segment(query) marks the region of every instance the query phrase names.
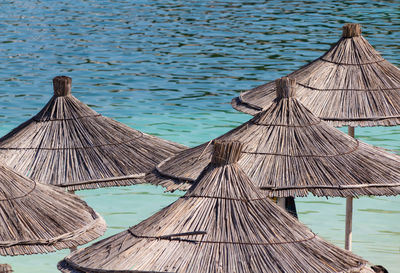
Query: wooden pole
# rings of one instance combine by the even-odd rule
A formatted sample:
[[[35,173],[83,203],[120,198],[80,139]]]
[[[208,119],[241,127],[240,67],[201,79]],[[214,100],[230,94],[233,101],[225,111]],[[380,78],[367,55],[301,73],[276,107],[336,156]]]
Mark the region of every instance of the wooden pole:
[[[282,208],[286,210],[286,198],[282,197],[278,197],[277,200],[277,205]]]
[[[352,245],[352,225],[353,205],[353,197],[347,197],[346,200],[346,219],[345,238],[345,249],[351,251]]]
[[[276,204],[280,207],[284,209],[293,216],[298,219],[296,207],[294,199],[294,197],[280,197],[276,198]]]
[[[347,197],[346,200],[346,213],[345,232],[345,249],[351,251],[352,245],[352,227],[353,207],[353,197]],[[350,126],[348,126],[348,134],[352,137],[354,138],[354,127]]]
[[[293,197],[286,197],[285,207],[287,211],[297,219],[298,219],[297,211],[295,202],[295,198]]]
[[[294,97],[295,96],[296,86],[296,80],[291,78],[285,77],[281,77],[283,78],[278,79],[275,81],[276,87],[276,93],[277,99],[288,98]],[[293,198],[289,197],[287,198],[283,197],[279,197],[278,199],[277,197],[277,205],[282,208],[284,209],[295,217],[297,218],[297,214],[294,201],[294,196]]]
[[[77,247],[71,247],[73,248],[69,248],[71,253],[77,250]],[[68,190],[68,193],[75,194],[75,191],[73,190]]]

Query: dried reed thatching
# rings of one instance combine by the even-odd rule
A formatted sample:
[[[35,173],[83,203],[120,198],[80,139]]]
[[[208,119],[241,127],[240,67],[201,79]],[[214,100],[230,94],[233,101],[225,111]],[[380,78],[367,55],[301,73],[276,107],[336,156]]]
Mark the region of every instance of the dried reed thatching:
[[[22,124],[0,139],[0,158],[15,170],[37,181],[44,183],[49,183],[72,190],[76,190],[109,186],[116,186],[136,184],[143,181],[144,174],[153,168],[159,162],[184,148],[183,146],[154,137],[133,129],[107,117],[102,116],[71,95],[71,78],[63,76],[53,78],[54,90],[54,95],[44,108],[33,118]]]
[[[314,234],[305,226],[274,204],[259,191],[236,163],[240,156],[241,144],[237,142],[223,142],[215,141],[212,161],[202,173],[192,188],[180,199],[132,228],[98,242],[87,248],[73,253],[60,262],[58,268],[63,272],[181,272],[188,273],[225,272],[248,273],[283,272],[287,273],[296,272],[318,273],[327,272],[361,272],[367,264],[364,260],[350,252],[341,249],[325,241]]]
[[[66,248],[72,248],[90,242],[103,234],[106,228],[105,223],[101,216],[94,212],[85,202],[81,200],[75,195],[67,193],[61,189],[55,187],[34,182],[34,181],[23,176],[0,164],[0,255],[18,255],[42,253],[50,252]]]
[[[361,26],[357,24],[346,24],[343,28],[342,38],[324,55],[289,75],[297,80],[297,89],[298,99],[312,112],[317,116],[335,126],[387,126],[400,124],[400,70],[383,58],[368,42],[361,34]],[[270,82],[243,93],[239,97],[232,99],[232,104],[235,109],[253,115],[269,107],[275,98],[275,82]]]
[[[0,273],[9,273],[13,272],[12,267],[8,264],[0,264]]]
[[[310,192],[317,196],[338,196],[343,197],[365,195],[395,195],[400,193],[400,156],[395,155],[361,142],[338,130],[316,117],[294,97],[296,82],[288,78],[277,79],[277,97],[273,104],[267,109],[240,126],[217,138],[221,140],[235,140],[244,143],[243,155],[239,161],[241,167],[257,186],[268,191],[268,195],[272,197],[305,196]],[[165,186],[169,190],[181,189],[185,190],[196,180],[200,173],[210,161],[212,152],[213,141],[184,151],[158,165],[151,175],[147,175],[148,182]]]

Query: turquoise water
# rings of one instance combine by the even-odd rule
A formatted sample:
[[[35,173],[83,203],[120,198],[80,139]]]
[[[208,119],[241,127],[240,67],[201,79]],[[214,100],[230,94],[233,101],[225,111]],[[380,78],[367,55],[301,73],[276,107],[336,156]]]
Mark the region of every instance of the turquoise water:
[[[400,67],[400,10],[398,1],[267,1],[175,1],[80,1],[42,1],[0,1],[0,133],[4,134],[40,110],[52,95],[52,77],[64,74],[73,77],[73,94],[100,113],[114,118],[142,131],[191,146],[207,141],[248,120],[250,116],[234,111],[230,105],[230,100],[242,91],[284,75],[318,57],[340,38],[343,22],[357,22],[363,24],[363,35],[391,62]],[[353,251],[372,262],[386,265],[390,272],[400,272],[400,197],[365,197],[355,201]],[[146,185],[82,191],[77,193],[105,218],[109,228],[104,236],[109,236],[137,223],[178,198],[181,193],[165,194],[162,188]],[[297,200],[300,220],[311,227],[316,233],[339,246],[343,246],[345,200],[338,198],[327,199],[310,197]],[[68,254],[67,250],[50,254],[16,257],[1,257],[0,262],[11,263],[16,272],[56,272],[56,263]],[[356,129],[356,135],[362,140],[400,153],[400,127]]]

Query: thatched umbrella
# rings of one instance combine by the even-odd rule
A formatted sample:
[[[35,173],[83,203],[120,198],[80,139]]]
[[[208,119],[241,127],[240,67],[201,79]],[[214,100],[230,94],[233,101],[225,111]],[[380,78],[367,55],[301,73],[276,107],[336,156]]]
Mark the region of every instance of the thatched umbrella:
[[[382,57],[368,42],[361,34],[361,26],[357,24],[346,24],[343,28],[342,38],[327,52],[322,56],[309,64],[288,75],[298,81],[298,99],[317,116],[335,126],[349,126],[349,135],[354,136],[354,126],[392,126],[400,124],[400,70]],[[234,108],[245,113],[254,114],[267,108],[273,103],[275,84],[270,82],[245,92],[231,101]],[[351,222],[349,216],[346,221],[346,248],[351,250]],[[352,214],[353,201],[352,197],[347,197],[346,204],[348,215]]]
[[[339,248],[321,239],[293,217],[275,205],[258,189],[252,183],[236,162],[240,156],[241,146],[240,142],[216,142],[212,159],[193,186],[185,195],[172,204],[132,228],[98,242],[87,248],[73,253],[60,262],[58,268],[63,272],[183,272],[197,273],[218,272],[254,273],[259,272],[306,272],[310,273],[339,272],[374,272],[366,267],[366,261],[350,252]]]
[[[268,195],[272,197],[305,196],[310,192],[317,196],[336,196],[341,197],[367,195],[395,195],[400,193],[400,156],[387,152],[382,149],[361,142],[336,129],[315,116],[294,97],[296,92],[295,85],[296,81],[288,78],[283,78],[276,81],[277,87],[276,99],[270,107],[257,115],[247,122],[217,138],[221,140],[235,140],[244,143],[243,155],[239,161],[241,167],[257,186],[268,190]],[[152,174],[147,176],[149,182],[165,186],[169,190],[188,189],[211,160],[213,141],[185,150],[159,164],[155,169]]]
[[[0,255],[20,255],[53,252],[60,249],[71,248],[90,242],[103,234],[106,228],[103,218],[95,212],[85,202],[81,200],[75,195],[66,192],[61,189],[51,186],[38,183],[15,172],[7,167],[0,164]]]
[[[355,197],[363,195],[396,195],[400,193],[400,157],[359,141],[336,129],[315,116],[294,97],[296,84],[294,80],[285,78],[277,80],[277,94],[276,99],[270,107],[240,126],[217,138],[221,140],[237,140],[244,144],[244,153],[238,163],[257,186],[267,190],[267,194],[272,197],[307,196],[309,192],[317,196],[324,196]],[[198,177],[202,170],[210,162],[213,145],[212,141],[184,151],[158,165],[151,175],[147,176],[148,182],[165,186],[168,190],[181,189],[187,189]]]
[[[71,78],[64,76],[58,76],[53,79],[54,95],[43,109],[31,119],[22,124],[0,139],[0,158],[15,170],[39,182],[48,183],[72,190],[76,190],[110,186],[130,185],[143,182],[144,174],[161,161],[184,148],[183,146],[140,132],[109,118],[102,116],[71,95]]]
[[[297,97],[307,108],[317,116],[335,126],[387,126],[400,124],[400,70],[382,57],[368,42],[361,34],[361,26],[357,24],[346,24],[343,28],[343,34],[339,41],[335,44],[322,56],[292,73],[287,76],[297,80]],[[238,97],[232,100],[233,107],[238,110],[253,115],[269,107],[275,98],[275,82],[270,82],[243,93]]]

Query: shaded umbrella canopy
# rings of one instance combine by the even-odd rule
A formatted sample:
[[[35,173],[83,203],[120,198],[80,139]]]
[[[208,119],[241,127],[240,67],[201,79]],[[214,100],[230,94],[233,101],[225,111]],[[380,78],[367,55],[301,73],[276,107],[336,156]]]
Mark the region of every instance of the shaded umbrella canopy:
[[[71,95],[71,78],[63,76],[53,78],[54,90],[54,95],[44,108],[35,116],[0,139],[0,158],[15,170],[39,182],[65,187],[70,190],[75,190],[107,186],[128,185],[143,182],[143,176],[159,162],[184,148],[183,146],[154,137],[133,129],[107,117],[102,116]]]
[[[277,79],[277,96],[272,105],[267,109],[240,126],[217,138],[221,140],[234,140],[242,142],[244,146],[243,155],[238,163],[256,185],[269,191],[269,195],[277,197],[300,196],[305,196],[310,192],[318,196],[341,196],[339,197],[366,195],[395,195],[400,193],[400,156],[395,155],[361,142],[338,130],[316,117],[294,97],[296,85],[296,81],[288,78]],[[184,151],[158,165],[151,175],[147,175],[148,182],[165,186],[168,190],[186,189],[195,181],[206,165],[210,162],[213,144],[210,142]]]
[[[98,242],[87,248],[73,253],[58,264],[62,272],[188,272],[192,273],[221,272],[251,273],[262,272],[306,272],[310,273],[335,272],[359,272],[366,266],[366,262],[361,258],[348,251],[343,250],[319,238],[305,226],[271,202],[262,192],[255,187],[245,173],[241,170],[236,162],[240,156],[241,144],[237,142],[215,142],[214,147],[215,151],[212,160],[191,189],[182,197],[172,204],[132,228]]]
[[[66,248],[72,248],[90,242],[103,234],[106,228],[104,220],[89,207],[85,202],[81,200],[75,195],[67,193],[61,189],[38,183],[21,175],[6,167],[0,165],[0,255],[16,255],[44,253]]]
[[[312,113],[335,126],[384,126],[400,124],[400,70],[382,57],[368,42],[361,34],[361,26],[357,24],[346,24],[343,28],[342,38],[327,52],[319,58],[289,75],[297,80],[297,90],[298,98]],[[243,93],[239,97],[232,99],[232,104],[235,109],[253,115],[267,108],[272,104],[275,97],[275,82],[270,82]]]

